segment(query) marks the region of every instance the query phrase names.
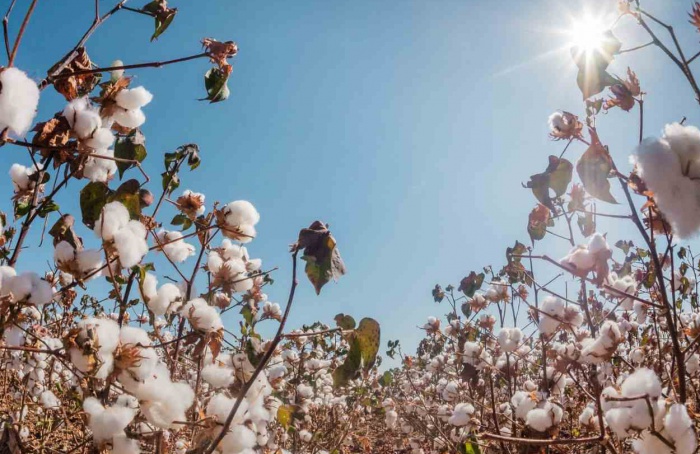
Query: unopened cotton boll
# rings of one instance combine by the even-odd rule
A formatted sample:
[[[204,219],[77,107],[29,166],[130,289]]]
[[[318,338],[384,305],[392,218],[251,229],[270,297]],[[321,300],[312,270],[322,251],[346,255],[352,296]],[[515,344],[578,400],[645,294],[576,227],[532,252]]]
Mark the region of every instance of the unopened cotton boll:
[[[15,135],[19,137],[23,137],[31,126],[37,110],[40,94],[37,84],[33,81],[22,71],[13,67],[0,69],[0,130],[7,128]]]
[[[123,89],[117,93],[115,100],[118,106],[128,110],[138,109],[150,103],[154,96],[142,86],[131,89]]]

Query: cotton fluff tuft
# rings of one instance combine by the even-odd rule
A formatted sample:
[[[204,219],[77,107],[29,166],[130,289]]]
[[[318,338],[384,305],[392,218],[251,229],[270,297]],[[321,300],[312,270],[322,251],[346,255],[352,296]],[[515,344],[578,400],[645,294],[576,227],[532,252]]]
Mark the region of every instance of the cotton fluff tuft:
[[[222,209],[223,219],[220,219],[223,234],[227,237],[245,243],[250,242],[256,235],[255,225],[259,222],[260,216],[258,212],[250,202],[242,200],[229,203]]]
[[[606,399],[610,397],[618,397],[616,391],[607,389],[603,391],[605,416],[605,420],[610,428],[618,437],[623,438],[627,437],[631,430],[642,430],[648,428],[652,422],[652,416],[656,419],[664,405],[664,400],[660,399],[662,391],[660,380],[652,370],[645,368],[640,368],[626,378],[621,385],[619,396],[628,398],[633,397],[648,396],[652,407],[653,416],[649,414],[648,406],[645,399],[636,399],[628,401],[611,401]]]
[[[527,413],[526,424],[538,432],[545,432],[552,427],[558,425],[561,421],[563,417],[563,411],[561,407],[548,401],[540,408],[535,408]]]
[[[114,158],[114,150],[106,149],[100,149],[92,153],[91,156],[86,159],[83,171],[84,176],[93,182],[106,182],[112,179],[116,173],[117,167],[115,160],[104,158]]]
[[[693,126],[686,126],[676,123],[665,125],[662,138],[647,138],[640,144],[630,159],[637,169],[637,173],[654,194],[654,198],[660,210],[671,225],[674,232],[679,238],[688,238],[694,236],[700,228],[700,181],[696,181],[700,174],[700,130]]]
[[[166,283],[157,289],[157,280],[154,274],[147,273],[140,287],[142,291],[142,296],[148,307],[156,316],[160,316],[174,312],[178,310],[182,303],[183,295],[181,288],[177,285],[172,283]]]
[[[37,84],[33,81],[22,71],[16,68],[11,67],[0,70],[0,115],[0,129],[9,128],[12,133],[19,137],[23,137],[27,132],[31,126],[37,110],[40,94]]]
[[[455,407],[451,415],[448,420],[449,424],[460,427],[470,425],[471,421],[471,418],[475,411],[474,406],[468,403],[458,403]]]
[[[500,330],[498,337],[498,341],[500,346],[503,351],[507,353],[515,351],[519,345],[522,339],[523,335],[522,331],[518,328],[509,328],[505,327]]]
[[[192,245],[185,242],[182,238],[183,237],[182,233],[175,231],[160,230],[157,235],[161,251],[165,253],[172,261],[180,263],[195,254],[195,247]]]
[[[15,301],[24,301],[37,307],[40,307],[50,302],[53,296],[53,290],[50,284],[35,273],[29,272],[25,272],[18,275],[5,275],[2,280],[2,288],[0,291],[3,295],[13,294]]]
[[[120,436],[136,415],[136,410],[121,406],[104,407],[95,397],[87,397],[83,403],[83,409],[89,416],[89,427],[93,434],[93,437],[96,442],[109,441],[116,437]]]
[[[123,267],[128,268],[137,265],[148,252],[148,245],[146,241],[146,229],[140,221],[130,220],[128,211],[121,202],[109,202],[103,209],[95,225],[94,230],[97,236],[102,238],[105,241],[112,241],[119,256],[119,261]]]
[[[184,305],[181,311],[182,315],[187,318],[190,323],[194,328],[202,331],[211,332],[216,331],[223,328],[223,324],[220,316],[216,309],[208,304],[203,298],[195,298]]]

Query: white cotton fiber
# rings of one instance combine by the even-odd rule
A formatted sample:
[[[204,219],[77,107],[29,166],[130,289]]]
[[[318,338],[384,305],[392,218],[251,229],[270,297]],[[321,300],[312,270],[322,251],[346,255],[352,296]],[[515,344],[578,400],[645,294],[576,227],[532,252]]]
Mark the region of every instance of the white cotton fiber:
[[[151,102],[153,95],[142,86],[131,89],[124,89],[117,93],[115,100],[119,106],[127,110],[139,109]]]
[[[22,71],[16,68],[11,67],[0,70],[0,129],[9,128],[12,133],[19,137],[23,137],[30,128],[36,114],[40,93],[36,83],[32,80]]]

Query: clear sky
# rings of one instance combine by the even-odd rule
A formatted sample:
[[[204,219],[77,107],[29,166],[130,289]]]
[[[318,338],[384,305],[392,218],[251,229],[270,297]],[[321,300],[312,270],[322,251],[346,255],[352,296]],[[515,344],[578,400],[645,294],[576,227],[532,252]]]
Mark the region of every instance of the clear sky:
[[[105,67],[118,57],[128,64],[168,59],[198,53],[202,37],[237,41],[240,50],[233,62],[229,101],[213,105],[196,100],[204,96],[203,75],[209,66],[203,59],[168,68],[135,70],[135,85],[142,84],[154,94],[154,101],[146,107],[147,171],[156,178],[162,171],[162,154],[191,141],[200,145],[204,164],[193,174],[184,174],[182,187],[207,193],[207,205],[246,198],[255,204],[262,216],[258,238],[248,246],[252,256],[262,258],[265,267],[280,266],[269,294],[273,301],[285,302],[291,269],[287,251],[300,229],[317,219],[330,223],[349,273],[317,297],[304,278],[289,326],[320,320],[332,324],[335,313],[375,317],[383,327],[382,352],[387,340],[401,338],[406,350],[413,352],[426,316],[447,311],[433,302],[430,293],[434,284],[458,283],[461,277],[490,263],[500,268],[506,247],[517,239],[527,243],[526,219],[536,200],[520,184],[546,167],[547,155],[561,152],[561,144],[547,140],[547,116],[557,108],[582,114],[582,104],[575,80],[575,68],[564,48],[569,38],[562,32],[585,7],[597,13],[617,1],[563,2],[551,0],[513,1],[300,1],[172,0],[180,11],[171,28],[156,42],[150,43],[151,19],[121,11],[101,27],[87,45],[94,62]],[[19,52],[16,65],[37,79],[77,41],[92,20],[92,2],[40,0]],[[644,89],[650,89],[645,112],[646,134],[657,134],[665,123],[687,116],[689,124],[698,124],[698,108],[678,71],[653,47],[619,58],[610,69],[622,75],[629,63],[638,74]],[[638,114],[615,111],[601,118],[601,135],[619,164],[627,166],[627,156],[636,143]],[[694,52],[699,36],[687,22],[688,1],[643,1],[648,9],[678,25],[682,41]],[[47,119],[65,103],[51,88],[43,93],[38,119]],[[619,30],[625,48],[646,43],[628,18]],[[2,150],[2,162],[7,170],[13,161],[28,164],[27,155],[6,145]],[[62,210],[77,214],[76,195],[83,183],[78,182],[61,202]],[[20,0],[11,21],[15,31],[29,1]],[[19,268],[44,265],[46,258],[38,254]],[[3,194],[11,194],[8,178],[0,184]],[[572,161],[584,151],[580,146],[569,151]],[[236,329],[238,314],[233,314],[226,321]],[[100,0],[105,11],[117,0]],[[128,5],[139,8],[145,1],[128,1]],[[563,252],[567,246],[554,243],[555,251]],[[8,196],[1,207],[11,212]],[[87,238],[89,233],[82,225],[78,232]]]

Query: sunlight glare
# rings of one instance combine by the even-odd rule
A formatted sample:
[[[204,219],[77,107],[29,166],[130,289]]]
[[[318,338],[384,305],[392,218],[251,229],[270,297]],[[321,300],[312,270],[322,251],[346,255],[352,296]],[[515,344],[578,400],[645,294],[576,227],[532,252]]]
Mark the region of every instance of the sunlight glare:
[[[583,51],[601,50],[606,38],[605,33],[607,29],[601,20],[591,16],[586,16],[573,22],[570,31],[571,45],[576,46]]]

